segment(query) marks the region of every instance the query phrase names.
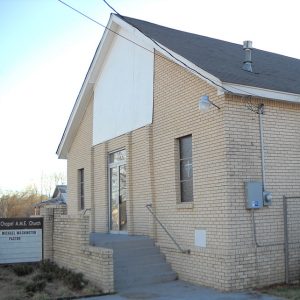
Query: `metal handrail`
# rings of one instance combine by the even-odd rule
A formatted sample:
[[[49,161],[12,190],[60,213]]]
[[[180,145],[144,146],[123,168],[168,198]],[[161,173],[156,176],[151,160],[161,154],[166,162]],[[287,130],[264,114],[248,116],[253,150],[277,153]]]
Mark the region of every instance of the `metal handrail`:
[[[148,210],[159,224],[166,233],[170,238],[179,250],[182,253],[186,254],[190,254],[190,249],[188,249],[184,250],[172,236],[165,226],[163,225],[156,215],[152,209],[152,204],[147,204],[146,207]]]
[[[85,216],[85,215],[87,211],[91,211],[91,208],[87,208],[83,211],[82,215]]]

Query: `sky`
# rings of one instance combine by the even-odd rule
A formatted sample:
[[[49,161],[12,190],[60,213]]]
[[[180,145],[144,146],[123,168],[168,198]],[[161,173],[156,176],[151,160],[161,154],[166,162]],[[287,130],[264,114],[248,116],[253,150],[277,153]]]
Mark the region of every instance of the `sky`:
[[[0,151],[0,191],[20,191],[33,184],[40,186],[43,177],[58,173],[66,173],[67,160],[59,160],[55,154],[73,106],[103,32],[102,27],[80,15],[56,0],[0,0],[0,130],[1,144]],[[254,47],[300,59],[299,16],[300,2],[295,0],[253,0],[248,2],[236,0],[107,0],[120,14],[137,18],[177,29],[241,44],[245,40],[252,40]],[[111,11],[102,0],[63,0],[67,3],[102,24],[107,24]]]

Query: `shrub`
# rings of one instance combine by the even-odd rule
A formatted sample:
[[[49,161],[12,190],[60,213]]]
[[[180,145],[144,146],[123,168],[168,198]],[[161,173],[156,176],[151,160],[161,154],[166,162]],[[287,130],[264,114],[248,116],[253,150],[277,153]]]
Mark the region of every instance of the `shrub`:
[[[42,272],[44,273],[40,273],[36,275],[33,277],[33,281],[37,281],[46,280],[44,281],[52,282],[54,278],[55,277],[53,273],[48,273]]]
[[[60,269],[55,263],[48,260],[46,260],[44,261],[39,264],[39,268],[41,272],[48,273],[57,273],[59,270]]]
[[[87,285],[87,281],[83,279],[83,274],[79,273],[75,273],[68,271],[66,275],[63,279],[66,285],[67,285],[72,289],[77,290],[81,290]]]
[[[19,279],[15,281],[15,285],[18,286],[25,286],[26,285],[26,281],[20,280]]]
[[[37,293],[31,297],[31,300],[51,300],[51,299],[53,300],[53,298],[51,298],[48,294],[44,293]]]
[[[76,290],[81,290],[86,286],[88,282],[83,278],[83,274],[79,273],[75,273],[67,269],[62,267],[62,268],[59,267],[54,263],[50,261],[45,261],[40,264],[40,270],[42,273],[36,276],[38,280],[39,279],[46,279],[51,278],[52,280],[56,278],[63,281],[69,288]]]
[[[25,287],[25,291],[30,294],[34,294],[34,293],[43,291],[46,286],[46,282],[44,280],[40,280],[40,281],[31,282],[26,285]]]
[[[14,272],[17,276],[25,276],[30,274],[33,273],[34,269],[32,265],[26,264],[16,264],[18,265],[13,265],[12,268]]]

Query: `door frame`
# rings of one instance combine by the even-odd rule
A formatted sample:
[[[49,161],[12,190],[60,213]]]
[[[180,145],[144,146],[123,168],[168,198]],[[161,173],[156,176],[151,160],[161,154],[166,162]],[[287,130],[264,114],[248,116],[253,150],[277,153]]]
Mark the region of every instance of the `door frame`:
[[[113,151],[108,152],[107,160],[108,164],[108,214],[108,232],[111,234],[123,234],[127,235],[128,233],[128,228],[125,232],[125,230],[121,230],[115,231],[117,230],[111,230],[112,215],[111,190],[111,169],[117,166],[118,170],[118,182],[119,180],[119,176],[120,176],[119,172],[119,167],[124,165],[127,166],[127,152],[125,148],[121,148]],[[125,150],[126,154],[126,158],[122,161],[111,163],[110,162],[110,155],[119,152]],[[126,211],[126,217],[127,225],[128,227],[128,222],[127,209]],[[127,171],[126,173],[126,192],[127,190]]]

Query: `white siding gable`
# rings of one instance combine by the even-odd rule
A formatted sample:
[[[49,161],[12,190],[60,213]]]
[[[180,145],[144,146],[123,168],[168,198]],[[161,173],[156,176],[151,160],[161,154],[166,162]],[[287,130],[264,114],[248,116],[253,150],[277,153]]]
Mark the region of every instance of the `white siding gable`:
[[[132,28],[122,28],[119,33],[128,38],[143,46],[147,45],[148,51],[115,34],[113,41],[101,67],[99,76],[95,83],[94,92],[93,134],[93,145],[97,144],[113,138],[133,130],[152,123],[153,99],[153,68],[154,61],[153,48],[150,41],[145,40],[138,31]]]

